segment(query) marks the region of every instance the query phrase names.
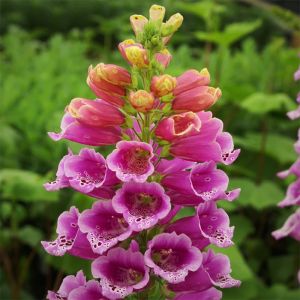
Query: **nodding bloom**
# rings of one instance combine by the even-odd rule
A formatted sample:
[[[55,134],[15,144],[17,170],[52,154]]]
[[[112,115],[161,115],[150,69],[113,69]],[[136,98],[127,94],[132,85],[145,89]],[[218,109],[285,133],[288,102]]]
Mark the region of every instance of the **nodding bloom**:
[[[132,106],[139,112],[146,112],[152,109],[154,104],[154,98],[152,94],[144,90],[140,90],[132,92],[131,92],[129,96],[129,101]]]
[[[62,299],[62,300],[66,299],[70,299],[69,296],[72,291],[78,288],[86,285],[86,278],[83,272],[82,271],[78,271],[76,275],[70,275],[65,277],[62,282],[57,292],[49,291],[48,290],[47,299],[50,300],[55,300]]]
[[[109,300],[109,298],[107,298],[102,294],[102,290],[101,286],[99,282],[95,280],[89,280],[86,284],[75,289],[74,289],[69,293],[68,300],[81,300],[85,299],[92,300]]]
[[[297,180],[289,185],[287,189],[286,196],[282,201],[278,203],[278,206],[281,207],[289,206],[294,205],[300,205],[300,178],[297,179]]]
[[[198,299],[205,300],[218,300],[222,299],[222,292],[213,287],[201,291],[191,292],[185,292],[177,294],[176,295],[174,299],[175,300],[200,300]]]
[[[70,187],[84,194],[95,195],[100,194],[111,196],[113,192],[109,192],[110,187],[118,182],[114,174],[107,167],[104,157],[93,149],[83,148],[78,155],[74,155],[69,149],[69,154],[63,157],[63,158],[59,164],[56,176],[56,180],[45,184],[46,191],[55,191],[66,187]],[[101,193],[102,186],[104,191]]]
[[[135,291],[144,288],[147,284],[149,280],[149,272],[148,268],[145,264],[143,254],[139,252],[133,252],[130,250],[126,250],[122,248],[116,248],[109,250],[107,254],[99,257],[92,262],[92,273],[95,278],[100,278],[100,283],[102,287],[102,294],[110,299],[122,299],[129,295]]]
[[[284,224],[283,227],[277,230],[272,232],[272,236],[277,240],[285,237],[290,236],[299,241],[300,241],[300,208],[296,210],[296,212],[289,216],[289,217]]]
[[[61,132],[59,133],[49,132],[48,134],[53,141],[58,141],[62,139],[68,140],[82,144],[92,146],[96,146],[111,145],[117,143],[121,138],[121,130],[119,126],[99,127],[90,126],[83,124],[79,122],[67,112],[63,117],[61,123]]]
[[[99,63],[96,67],[90,66],[88,72],[87,83],[96,96],[112,104],[120,107],[124,105],[124,101],[123,98],[126,94],[126,87],[131,84],[131,76],[129,72],[125,69],[116,65]]]
[[[154,273],[158,275],[170,283],[178,283],[184,281],[184,280],[190,271],[194,272],[202,265],[202,254],[196,247],[192,246],[192,243],[189,237],[184,234],[176,235],[178,234],[174,233],[163,233],[156,236],[150,241],[148,243],[148,248],[145,254],[145,261],[147,266],[153,269]]]
[[[177,293],[192,292],[203,291],[208,289],[214,286],[224,288],[239,287],[241,283],[239,280],[234,279],[230,276],[231,270],[230,262],[229,258],[225,255],[220,253],[215,254],[210,248],[207,252],[202,252],[203,258],[202,264],[200,268],[194,272],[189,272],[189,273],[183,282],[176,284],[169,284],[169,288],[173,291]]]
[[[173,92],[173,91],[176,86],[176,78],[171,76],[167,74],[163,74],[165,75],[155,76],[153,77],[151,83],[151,91],[158,97],[162,97],[167,95]]]
[[[104,202],[100,201],[94,203],[91,209],[88,209],[82,212],[78,221],[79,227],[82,232],[87,234],[87,238],[91,245],[92,249],[95,253],[102,254],[112,247],[116,245],[117,243],[126,239],[131,235],[132,231],[128,224],[125,220],[122,214],[117,213],[113,208],[111,201]]]
[[[143,142],[133,141],[122,141],[117,143],[116,148],[107,158],[107,162],[108,166],[111,170],[116,172],[116,176],[121,180],[125,182],[131,181],[140,182],[145,182],[150,175],[154,172],[154,167],[151,161],[153,155],[153,150],[151,145]]]
[[[95,100],[91,100],[82,98],[74,98],[68,106],[67,109],[71,116],[83,124],[94,127],[102,127],[122,125],[125,119],[123,114],[119,110],[119,109],[100,99]]]
[[[191,70],[187,71],[177,78],[177,83],[175,88],[173,91],[174,97],[175,97],[172,103],[172,109],[177,112],[181,112],[190,111],[197,112],[208,109],[210,107],[220,98],[222,94],[220,88],[215,88],[208,86],[210,80],[210,76],[206,68],[199,72],[195,70]]]
[[[55,240],[50,242],[46,241],[41,242],[45,250],[50,254],[56,256],[61,256],[66,253],[83,258],[88,259],[93,259],[98,256],[93,252],[89,243],[84,233],[80,231],[78,224],[78,219],[80,215],[78,209],[72,206],[69,211],[63,212],[58,218],[56,231],[58,236]]]
[[[170,154],[176,157],[187,160],[199,162],[202,162],[211,160],[217,162],[221,162],[227,165],[233,163],[239,155],[240,150],[234,150],[232,136],[226,132],[222,132],[223,126],[222,121],[216,118],[213,118],[211,112],[198,112],[198,116],[201,122],[201,128],[199,133],[184,137],[175,139],[170,146]]]
[[[156,182],[146,183],[132,183],[124,183],[121,189],[118,190],[112,200],[113,208],[119,213],[123,214],[124,218],[129,224],[132,230],[139,231],[150,228],[156,224],[157,224],[158,220],[162,219],[167,216],[171,209],[170,198],[165,193],[164,189]]]

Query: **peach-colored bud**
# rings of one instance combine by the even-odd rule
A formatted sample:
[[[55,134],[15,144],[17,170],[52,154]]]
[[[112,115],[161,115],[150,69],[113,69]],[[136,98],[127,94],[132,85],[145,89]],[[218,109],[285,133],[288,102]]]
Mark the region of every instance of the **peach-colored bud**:
[[[112,64],[107,64],[101,63],[96,66],[96,72],[99,77],[115,85],[117,85],[126,86],[131,84],[131,77],[129,72],[125,69],[119,66]]]
[[[168,66],[172,58],[172,56],[168,50],[168,49],[164,48],[166,49],[164,49],[157,53],[155,55],[156,60],[165,68]]]
[[[154,76],[152,79],[151,86],[151,90],[157,97],[161,97],[166,95],[172,92],[176,86],[176,78],[173,77],[167,74],[163,74],[165,75],[158,76]]]
[[[154,5],[156,4],[152,5],[149,11],[150,20],[155,21],[157,21],[162,22],[164,18],[165,12],[165,7],[158,5]]]
[[[134,15],[130,16],[130,22],[133,30],[135,34],[136,35],[140,34],[143,30],[146,23],[148,23],[148,19],[142,15]]]
[[[131,104],[137,111],[142,112],[146,112],[152,109],[154,104],[154,98],[152,94],[144,90],[139,90],[135,92],[131,92],[129,97],[129,101]]]
[[[183,20],[183,16],[179,13],[175,13],[177,14],[172,15],[167,22],[162,24],[162,36],[166,37],[167,36],[171,35],[176,31],[179,29],[182,24]]]
[[[81,123],[89,126],[98,127],[103,127],[119,125],[123,124],[125,119],[123,115],[120,113],[119,109],[112,105],[111,105],[104,101],[99,99],[97,100],[92,100],[81,98],[74,98],[70,103],[67,108],[68,112]]]

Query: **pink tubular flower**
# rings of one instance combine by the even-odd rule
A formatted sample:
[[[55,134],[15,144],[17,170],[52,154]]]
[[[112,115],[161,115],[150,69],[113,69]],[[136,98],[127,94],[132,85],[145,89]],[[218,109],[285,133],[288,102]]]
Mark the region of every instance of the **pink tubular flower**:
[[[122,215],[116,212],[115,211],[112,206],[111,201],[105,202],[99,201],[94,203],[92,209],[88,209],[82,212],[78,222],[80,230],[84,233],[87,233],[87,238],[91,245],[92,249],[95,253],[102,254],[112,247],[116,245],[120,241],[127,239],[131,235],[132,231]]]
[[[159,123],[155,131],[156,136],[167,141],[171,142],[178,138],[187,136],[191,136],[199,133],[201,126],[201,121],[197,114],[190,112],[183,113],[170,116],[172,117],[165,118],[161,121]]]
[[[81,123],[89,126],[96,127],[103,127],[121,125],[123,124],[125,119],[123,115],[117,108],[102,100],[98,99],[96,100],[92,100],[80,98],[75,98],[70,103],[67,108],[68,112],[77,120]]]
[[[199,72],[195,70],[191,70],[187,71],[177,78],[177,84],[173,92],[175,97],[172,103],[172,107],[174,111],[179,112],[189,111],[198,112],[207,109],[215,103],[221,96],[221,91],[219,88],[215,88],[207,86],[210,81],[210,76],[206,68]]]
[[[100,283],[102,287],[102,294],[112,300],[117,299],[122,299],[131,294],[133,291],[141,289],[146,286],[149,280],[149,271],[145,264],[143,255],[139,252],[133,252],[130,250],[125,250],[122,248],[115,248],[108,251],[107,255],[99,256],[92,264],[92,273],[95,278],[101,278]]]
[[[159,184],[154,182],[150,183],[124,183],[122,188],[118,190],[112,200],[113,207],[118,213],[122,213],[127,222],[134,231],[141,231],[149,228],[153,226],[161,219],[165,217],[169,212],[171,208],[170,199],[165,193],[163,188]]]
[[[295,182],[291,183],[288,188],[286,193],[286,197],[280,202],[278,204],[279,207],[282,207],[294,205],[300,205],[300,178],[298,178]]]
[[[70,113],[66,113],[63,118],[61,124],[61,132],[59,133],[50,132],[48,133],[51,139],[58,141],[62,139],[65,139],[82,144],[92,146],[96,146],[111,145],[117,143],[121,138],[121,131],[118,126],[100,127],[94,127],[79,123],[76,119],[72,117]]]
[[[70,211],[63,212],[59,217],[57,223],[57,227],[56,231],[58,235],[57,239],[51,242],[45,241],[41,242],[45,250],[50,254],[56,256],[61,256],[66,253],[83,258],[88,259],[93,259],[97,257],[92,250],[88,241],[85,234],[81,232],[78,226],[78,219],[80,215],[78,209],[74,207],[70,207]]]
[[[234,279],[230,276],[231,270],[229,258],[225,255],[220,253],[216,254],[210,249],[206,252],[202,252],[203,256],[202,266],[195,272],[190,272],[187,276],[183,282],[176,284],[169,284],[169,288],[177,293],[203,291],[215,286],[222,288],[239,287],[241,282],[238,280]]]
[[[160,276],[168,282],[171,283],[177,283],[182,282],[190,271],[196,271],[201,266],[202,260],[202,254],[197,248],[193,247],[190,239],[186,235],[182,234],[178,235],[174,233],[163,233],[156,236],[150,241],[148,243],[148,249],[145,253],[145,261],[147,266],[153,269],[154,273]]]
[[[47,191],[55,191],[67,187],[71,187],[85,194],[96,196],[99,194],[100,198],[113,195],[113,192],[110,186],[117,183],[115,176],[107,167],[104,157],[99,153],[95,152],[93,149],[83,148],[78,155],[73,155],[71,151],[65,156],[63,158],[59,164],[55,181],[44,184]],[[101,191],[103,187],[103,193]]]
[[[98,281],[94,280],[90,280],[83,286],[81,286],[73,290],[69,293],[68,300],[81,300],[85,299],[90,300],[109,300],[109,298],[104,297],[102,293],[102,289],[100,284]],[[57,300],[57,298],[54,299]]]
[[[49,291],[48,290],[47,299],[50,300],[55,300],[62,299],[62,300],[66,299],[70,299],[69,296],[72,291],[76,289],[85,285],[86,283],[86,277],[85,277],[83,272],[82,271],[78,271],[76,275],[77,276],[72,275],[66,276],[63,280],[61,285],[57,292]]]
[[[149,176],[153,173],[154,167],[151,161],[154,154],[151,145],[143,142],[131,141],[121,141],[117,143],[116,148],[107,158],[107,162],[108,166],[111,170],[116,172],[116,176],[121,180],[126,182],[130,181],[141,182],[145,182]]]
[[[192,292],[188,292],[180,293],[173,299],[176,300],[217,300],[221,300],[222,298],[222,292],[213,287],[210,288],[202,291]]]
[[[272,236],[277,240],[283,238],[287,236],[290,236],[299,241],[300,241],[300,208],[296,210],[296,212],[289,216],[289,217],[284,224],[283,227],[277,230],[272,232]]]

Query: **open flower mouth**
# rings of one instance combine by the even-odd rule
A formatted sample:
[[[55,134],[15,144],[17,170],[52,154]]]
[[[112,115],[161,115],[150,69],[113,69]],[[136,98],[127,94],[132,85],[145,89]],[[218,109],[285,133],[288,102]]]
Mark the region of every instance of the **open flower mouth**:
[[[174,133],[179,136],[185,134],[189,132],[194,128],[195,130],[199,131],[201,127],[201,122],[197,115],[195,113],[191,112],[187,112],[187,113],[173,116],[172,118],[174,122]]]

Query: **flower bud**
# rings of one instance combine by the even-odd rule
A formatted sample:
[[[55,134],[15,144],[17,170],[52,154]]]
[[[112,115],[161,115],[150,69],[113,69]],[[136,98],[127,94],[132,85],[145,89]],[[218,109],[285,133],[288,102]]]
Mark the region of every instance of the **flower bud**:
[[[96,66],[96,71],[98,76],[103,79],[115,85],[119,85],[124,86],[130,85],[131,83],[130,73],[125,69],[119,66],[112,64],[107,64],[101,63]]]
[[[157,21],[162,22],[164,18],[165,12],[165,7],[158,5],[154,5],[156,4],[152,5],[149,11],[150,20],[153,21]]]
[[[183,20],[183,16],[179,13],[175,13],[177,14],[172,15],[167,22],[162,24],[162,36],[165,37],[171,35],[176,31],[179,29],[182,24]]]
[[[76,119],[81,123],[89,126],[98,127],[102,127],[120,125],[124,123],[124,117],[117,108],[101,100],[95,100],[97,101],[87,99],[79,98],[74,98],[71,102],[67,108],[67,111]]]
[[[155,57],[158,62],[165,68],[168,66],[172,58],[172,56],[169,51],[166,48],[160,51],[160,52],[155,54]]]
[[[156,95],[154,96],[160,97],[164,96],[172,92],[176,86],[176,78],[173,77],[167,74],[159,76],[155,76],[152,78],[151,87],[151,91]]]
[[[138,90],[138,91],[130,93],[129,100],[131,104],[137,111],[142,112],[146,112],[152,109],[152,108],[154,104],[154,98],[152,94],[144,90]]]
[[[134,15],[130,16],[130,22],[133,30],[136,36],[141,33],[142,33],[145,25],[146,24],[148,23],[148,19],[142,15]]]

